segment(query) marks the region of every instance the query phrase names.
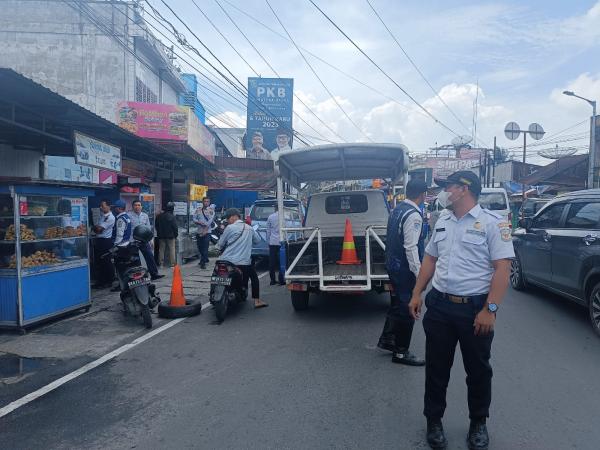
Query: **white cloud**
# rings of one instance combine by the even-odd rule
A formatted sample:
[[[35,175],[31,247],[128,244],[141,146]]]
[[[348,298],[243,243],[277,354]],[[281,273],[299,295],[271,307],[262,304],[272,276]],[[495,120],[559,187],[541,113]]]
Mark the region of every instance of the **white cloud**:
[[[213,125],[220,128],[245,128],[246,124],[246,118],[235,112],[227,111],[220,114],[213,116],[208,116],[207,121],[209,125]]]
[[[583,101],[579,99],[567,96],[561,93],[565,90],[573,91],[577,95],[593,100],[600,99],[600,73],[594,75],[587,73],[583,73],[575,79],[571,81],[563,88],[558,88],[553,90],[550,95],[550,100],[560,107],[571,111],[572,113],[584,115],[587,113],[591,116],[591,111],[590,106]]]

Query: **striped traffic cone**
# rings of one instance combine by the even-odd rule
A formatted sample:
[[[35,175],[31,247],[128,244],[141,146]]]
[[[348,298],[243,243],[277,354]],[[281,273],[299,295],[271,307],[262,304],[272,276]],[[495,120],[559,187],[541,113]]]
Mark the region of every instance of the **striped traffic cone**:
[[[353,234],[350,220],[346,217],[344,238],[342,251],[341,260],[337,261],[337,264],[344,265],[356,265],[361,264],[361,260],[358,259],[357,256]]]

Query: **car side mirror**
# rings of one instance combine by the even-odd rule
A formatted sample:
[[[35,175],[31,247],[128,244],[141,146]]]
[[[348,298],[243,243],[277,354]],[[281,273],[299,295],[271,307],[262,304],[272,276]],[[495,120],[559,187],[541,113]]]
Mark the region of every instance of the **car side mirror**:
[[[524,230],[528,230],[531,228],[532,224],[532,219],[530,218],[523,218],[525,219],[520,219],[518,223],[519,227],[526,229]]]

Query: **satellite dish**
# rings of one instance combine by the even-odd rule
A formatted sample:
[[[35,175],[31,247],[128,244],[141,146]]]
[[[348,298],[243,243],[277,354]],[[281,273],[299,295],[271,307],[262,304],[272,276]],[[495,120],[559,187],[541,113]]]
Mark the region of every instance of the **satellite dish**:
[[[455,147],[461,147],[468,144],[473,140],[471,136],[465,135],[461,135],[463,136],[458,136],[453,139],[452,138],[451,144]]]
[[[544,136],[545,132],[542,127],[542,126],[536,123],[532,123],[531,125],[530,123],[528,130],[530,135],[533,139],[538,140],[542,138]]]
[[[559,147],[557,144],[556,147],[542,150],[538,154],[543,157],[549,159],[556,160],[568,156],[570,156],[576,153],[577,149],[572,147]]]
[[[509,122],[506,126],[504,130],[505,135],[508,139],[512,140],[516,140],[519,137],[520,133],[520,129],[519,125],[515,122]]]

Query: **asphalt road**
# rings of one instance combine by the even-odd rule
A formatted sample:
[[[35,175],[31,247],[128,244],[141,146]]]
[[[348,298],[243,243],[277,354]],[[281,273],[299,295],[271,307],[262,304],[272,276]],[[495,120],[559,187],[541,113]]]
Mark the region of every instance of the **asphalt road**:
[[[250,303],[241,306],[221,325],[214,324],[214,312],[207,308],[200,317],[189,319],[37,400],[0,419],[0,447],[8,449],[55,448],[140,448],[144,449],[231,448],[301,448],[412,449],[425,448],[422,409],[425,369],[393,365],[389,355],[374,348],[384,319],[387,302],[386,295],[311,298],[312,308],[300,314],[293,311],[285,288],[264,286],[263,297],[271,307],[255,311]],[[493,348],[494,395],[489,426],[493,449],[597,449],[600,436],[597,420],[600,415],[600,340],[591,332],[584,309],[540,290],[524,294],[510,291],[498,316],[497,330]],[[466,448],[465,437],[468,424],[464,372],[458,351],[448,394],[448,407],[444,422],[451,449]],[[413,350],[422,355],[425,337],[420,322],[415,328]]]

